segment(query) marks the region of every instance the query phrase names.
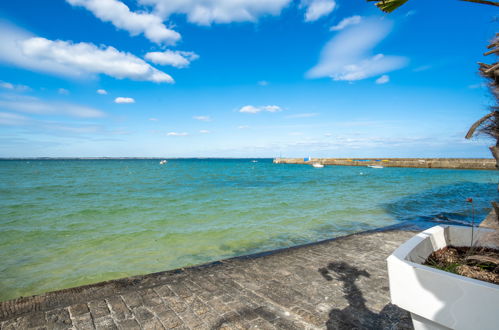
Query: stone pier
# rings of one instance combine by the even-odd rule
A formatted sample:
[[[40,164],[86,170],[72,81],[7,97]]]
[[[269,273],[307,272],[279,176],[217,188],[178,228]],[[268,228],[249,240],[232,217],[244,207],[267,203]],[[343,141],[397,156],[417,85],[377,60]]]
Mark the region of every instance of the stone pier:
[[[362,166],[364,167],[374,165],[386,167],[424,168],[457,169],[472,169],[493,170],[497,169],[495,159],[461,158],[353,158],[349,159],[345,158],[276,158],[272,161],[277,164],[304,164],[311,165],[315,163],[319,163],[325,165],[354,166]]]
[[[199,266],[110,281],[48,293],[43,295],[16,299],[0,303],[0,329],[6,329],[259,329],[412,329],[409,314],[390,304],[386,264],[385,259],[397,246],[412,236],[414,232],[395,230],[362,233],[302,246],[255,255],[230,259]]]

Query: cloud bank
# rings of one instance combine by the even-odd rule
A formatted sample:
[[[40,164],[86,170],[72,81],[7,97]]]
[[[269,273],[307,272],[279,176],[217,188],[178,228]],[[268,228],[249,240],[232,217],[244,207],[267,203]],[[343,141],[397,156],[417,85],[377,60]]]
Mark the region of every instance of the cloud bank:
[[[192,118],[196,120],[208,122],[212,120],[210,116],[195,116]]]
[[[167,136],[186,136],[190,135],[186,132],[171,132],[167,133]]]
[[[362,17],[357,15],[356,15],[349,17],[345,18],[342,20],[336,25],[330,28],[331,31],[337,31],[342,30],[348,26],[350,25],[354,25],[358,24],[362,21]]]
[[[270,112],[277,112],[282,111],[282,108],[276,105],[270,105],[257,107],[252,105],[248,105],[241,107],[238,112],[244,113],[255,114],[263,111]]]
[[[390,80],[389,76],[387,75],[383,75],[377,79],[375,80],[376,84],[384,84],[389,82]]]
[[[315,21],[321,18],[330,14],[335,8],[336,4],[334,0],[302,0],[301,5],[306,7],[305,21],[310,22]]]
[[[0,61],[12,65],[26,69],[58,75],[73,77],[86,77],[99,74],[104,74],[119,79],[128,79],[161,83],[174,83],[173,78],[167,74],[156,69],[146,62],[130,53],[122,52],[110,46],[96,46],[90,43],[76,43],[58,40],[54,41],[44,38],[36,37],[25,31],[7,24],[0,24]]]
[[[138,0],[140,4],[153,7],[153,13],[164,20],[169,18],[175,14],[184,14],[189,22],[199,25],[210,25],[214,23],[251,22],[256,22],[260,18],[266,16],[278,16],[284,8],[288,7],[293,2],[290,0]],[[302,0],[299,6],[305,9],[305,21],[314,21],[331,13],[334,9],[336,4],[334,0]]]
[[[142,34],[151,41],[159,44],[162,43],[172,45],[176,43],[181,37],[179,33],[166,27],[163,23],[161,18],[155,15],[147,13],[137,13],[130,11],[129,7],[121,1],[113,0],[66,0],[70,5],[82,7],[93,13],[96,17],[105,22],[110,22],[117,28],[128,31],[133,36]]]
[[[290,0],[194,0],[139,0],[139,3],[154,7],[154,12],[164,19],[168,18],[174,14],[184,14],[189,22],[200,25],[210,25],[214,23],[249,22],[253,22],[257,21],[259,17],[266,15],[279,15],[282,9],[290,3]]]
[[[114,102],[118,104],[126,104],[135,103],[135,99],[128,97],[119,97],[115,98]]]
[[[181,51],[177,51],[167,50],[163,52],[150,52],[145,55],[145,58],[153,63],[161,65],[169,65],[178,68],[184,68],[189,66],[191,62],[199,58],[199,56],[193,52]]]
[[[360,80],[382,74],[399,69],[405,66],[408,61],[406,58],[398,56],[388,56],[381,54],[372,55],[372,50],[392,31],[392,23],[387,20],[371,18],[363,21],[340,32],[325,45],[320,56],[319,63],[306,73],[306,77],[311,78],[316,78],[329,77],[335,80],[353,81]]]

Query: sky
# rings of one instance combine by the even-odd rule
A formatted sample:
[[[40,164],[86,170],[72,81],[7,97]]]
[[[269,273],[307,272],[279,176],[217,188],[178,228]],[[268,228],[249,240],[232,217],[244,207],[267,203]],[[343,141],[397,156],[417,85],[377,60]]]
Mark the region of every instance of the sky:
[[[472,123],[488,112],[493,100],[477,71],[477,62],[490,63],[494,58],[482,56],[498,27],[498,10],[494,7],[454,0],[411,0],[392,14],[382,14],[374,5],[363,0],[149,0],[17,0],[0,2],[0,157],[399,157],[491,157],[487,147],[493,141],[483,137],[465,141],[464,136]]]

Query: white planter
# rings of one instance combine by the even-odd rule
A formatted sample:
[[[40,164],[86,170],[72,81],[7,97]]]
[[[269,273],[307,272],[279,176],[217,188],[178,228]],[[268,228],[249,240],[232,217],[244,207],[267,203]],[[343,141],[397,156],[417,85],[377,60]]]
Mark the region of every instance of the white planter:
[[[460,246],[469,246],[471,239],[471,228],[454,226],[437,226],[418,234],[403,244],[389,256],[387,260],[392,303],[410,312],[412,317],[415,329],[499,329],[499,285],[492,284],[439,270],[420,264],[434,251],[449,245]],[[475,228],[475,241],[481,242],[490,230]],[[498,247],[480,244],[481,246]]]

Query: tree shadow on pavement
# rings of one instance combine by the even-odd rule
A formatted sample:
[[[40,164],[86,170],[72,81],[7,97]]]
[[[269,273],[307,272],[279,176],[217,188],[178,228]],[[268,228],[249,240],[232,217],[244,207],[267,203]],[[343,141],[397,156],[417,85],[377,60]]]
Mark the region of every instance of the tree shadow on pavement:
[[[394,329],[413,329],[411,318],[409,313],[390,303],[385,306],[379,313],[375,313],[368,309],[366,305],[366,300],[361,291],[354,282],[362,276],[369,278],[370,274],[368,272],[349,265],[345,262],[332,262],[326,267],[318,270],[323,277],[329,281],[338,280],[343,282],[343,289],[344,295],[349,305],[343,309],[332,309],[329,313],[329,318],[326,324],[327,329],[339,329],[344,330],[349,329]]]

